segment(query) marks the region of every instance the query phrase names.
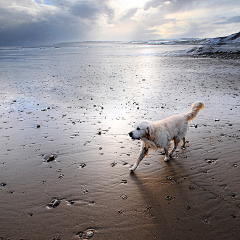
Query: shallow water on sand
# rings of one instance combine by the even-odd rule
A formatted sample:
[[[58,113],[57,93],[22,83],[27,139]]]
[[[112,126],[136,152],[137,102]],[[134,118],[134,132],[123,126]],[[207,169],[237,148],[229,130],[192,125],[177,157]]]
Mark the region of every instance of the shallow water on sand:
[[[162,50],[155,46],[123,47],[115,48],[107,45],[103,47],[26,49],[6,51],[1,55],[0,86],[2,90],[0,97],[0,134],[1,138],[0,179],[0,238],[5,239],[145,239],[236,239],[239,235],[240,202],[239,147],[240,135],[239,60],[228,60],[182,57],[161,57]],[[138,156],[140,142],[131,140],[127,134],[135,123],[144,119],[157,120],[176,114],[188,112],[192,103],[198,100],[204,101],[205,107],[190,125],[187,135],[187,149],[183,150],[179,148],[170,162],[165,163],[160,151],[151,151],[133,175],[128,170]],[[54,161],[47,161],[50,155],[55,155]]]

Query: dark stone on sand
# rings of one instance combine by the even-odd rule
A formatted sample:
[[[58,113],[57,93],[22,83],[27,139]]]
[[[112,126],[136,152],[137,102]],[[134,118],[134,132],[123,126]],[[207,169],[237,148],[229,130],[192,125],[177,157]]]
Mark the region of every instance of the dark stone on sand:
[[[129,197],[127,195],[123,194],[120,196],[123,200],[125,200]]]
[[[122,210],[118,210],[118,214],[123,214],[123,210],[121,209]]]
[[[165,200],[169,201],[173,199],[172,197],[168,195],[168,196],[165,197]]]
[[[214,163],[217,159],[218,158],[214,159],[205,159],[205,162],[208,163]]]
[[[40,128],[40,124],[38,124],[37,123],[36,128]]]
[[[127,182],[127,180],[123,180],[120,182],[126,184]]]
[[[79,231],[77,234],[79,238],[89,239],[93,237],[94,233],[94,230],[93,229],[89,229],[84,232],[82,231]]]
[[[209,223],[209,219],[207,217],[204,221],[204,222]]]
[[[93,237],[94,233],[94,231],[90,230],[88,232],[87,230],[86,237],[86,238],[90,238]]]
[[[231,197],[235,197],[236,195],[233,193],[231,193]]]
[[[47,160],[47,162],[54,161],[55,160],[55,156],[53,155],[51,155]]]
[[[190,185],[188,188],[190,190],[194,190],[195,188],[194,187]]]
[[[3,184],[2,182],[0,186],[6,186],[7,185],[4,181]]]
[[[82,168],[86,167],[86,164],[85,163],[81,163],[83,164],[78,165]]]
[[[60,202],[60,200],[55,199],[53,200],[52,201],[49,205],[48,203],[48,207],[53,208],[57,208],[55,207],[59,206]]]
[[[186,206],[186,209],[189,210],[192,208],[190,206]]]
[[[118,163],[114,162],[110,164],[112,165],[111,166],[113,167]]]

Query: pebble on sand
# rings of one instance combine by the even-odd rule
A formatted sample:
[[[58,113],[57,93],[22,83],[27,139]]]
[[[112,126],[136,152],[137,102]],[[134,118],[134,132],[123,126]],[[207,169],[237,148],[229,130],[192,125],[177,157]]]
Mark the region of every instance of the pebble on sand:
[[[192,208],[190,206],[186,206],[186,209],[189,210]]]
[[[110,164],[111,166],[112,167],[113,167],[118,163],[114,162]]]
[[[90,238],[94,235],[94,231],[90,230],[88,232],[87,230],[86,237],[86,238]]]
[[[50,158],[47,159],[47,162],[54,161],[55,159],[55,157],[56,156],[52,155],[48,157]]]
[[[83,163],[78,166],[81,168],[83,168],[87,166],[85,165],[87,164]]]
[[[86,230],[86,232],[81,231],[76,234],[81,238],[88,239],[92,238],[94,234],[94,230],[93,229],[90,229]]]
[[[61,201],[57,199],[53,199],[51,203],[47,205],[48,207],[53,208],[57,208],[55,207],[59,206],[60,202]]]

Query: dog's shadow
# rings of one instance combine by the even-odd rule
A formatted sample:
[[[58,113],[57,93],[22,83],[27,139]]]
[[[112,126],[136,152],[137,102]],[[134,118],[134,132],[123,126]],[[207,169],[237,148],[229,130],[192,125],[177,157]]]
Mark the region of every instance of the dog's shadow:
[[[151,173],[141,172],[141,167],[134,172],[130,172],[130,178],[134,183],[139,191],[146,204],[146,205],[150,205],[157,206],[158,210],[158,214],[161,214],[162,210],[161,211],[162,206],[166,205],[166,201],[169,200],[166,196],[175,197],[173,196],[178,190],[178,184],[184,179],[188,177],[188,171],[181,162],[180,159],[173,158],[168,162],[162,162],[165,166]],[[184,192],[181,192],[180,195],[184,195]],[[167,202],[168,205],[171,202]]]

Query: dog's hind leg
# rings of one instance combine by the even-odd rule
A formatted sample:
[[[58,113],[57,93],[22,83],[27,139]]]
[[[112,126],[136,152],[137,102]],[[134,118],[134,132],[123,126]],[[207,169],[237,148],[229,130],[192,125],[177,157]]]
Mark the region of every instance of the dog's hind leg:
[[[182,148],[183,149],[185,149],[186,148],[185,143],[186,145],[186,140],[184,136],[182,140],[183,141]]]
[[[170,153],[169,156],[172,157],[172,155],[176,149],[178,145],[179,141],[178,142],[175,138],[174,141],[174,147]]]
[[[138,158],[134,165],[129,169],[132,173],[138,166],[144,157],[147,155],[149,148],[145,146],[143,146],[140,153]]]
[[[168,150],[169,149],[165,148],[164,147],[165,155],[164,161],[166,162],[170,160],[169,153],[168,154]]]

